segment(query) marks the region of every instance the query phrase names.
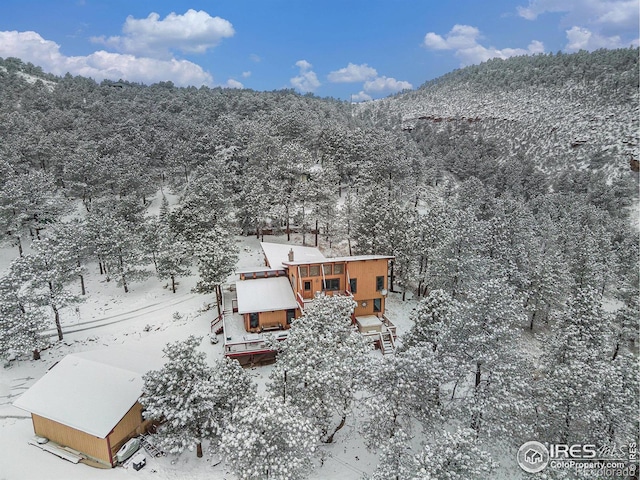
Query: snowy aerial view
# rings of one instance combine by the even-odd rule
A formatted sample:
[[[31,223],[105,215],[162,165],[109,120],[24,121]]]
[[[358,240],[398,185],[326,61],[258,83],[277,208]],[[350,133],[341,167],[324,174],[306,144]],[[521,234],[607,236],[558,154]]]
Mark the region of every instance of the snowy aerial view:
[[[4,0],[0,10],[0,480],[170,480],[530,480],[639,478],[640,408],[640,91],[639,0],[518,0],[441,2],[377,0],[344,2],[242,1]]]

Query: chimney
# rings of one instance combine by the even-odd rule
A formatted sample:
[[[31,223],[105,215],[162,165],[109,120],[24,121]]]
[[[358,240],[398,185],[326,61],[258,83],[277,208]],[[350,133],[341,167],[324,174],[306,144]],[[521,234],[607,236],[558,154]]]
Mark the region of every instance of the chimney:
[[[292,247],[288,253],[288,260],[289,262],[293,262],[294,260],[294,252]]]

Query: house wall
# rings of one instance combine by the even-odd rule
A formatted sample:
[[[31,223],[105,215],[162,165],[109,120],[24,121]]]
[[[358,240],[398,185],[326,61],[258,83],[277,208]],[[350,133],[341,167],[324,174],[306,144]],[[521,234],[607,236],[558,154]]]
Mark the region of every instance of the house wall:
[[[282,325],[284,329],[290,328],[286,320],[286,310],[280,310],[276,311],[259,312],[259,323],[257,328],[250,328],[250,314],[244,314],[245,330],[249,332],[259,332],[263,329],[267,329],[276,328]],[[296,318],[299,317],[299,310],[296,308]]]
[[[376,290],[376,277],[382,276],[384,280],[384,288],[388,290],[388,259],[373,259],[365,260],[348,261],[342,275],[326,275],[325,279],[340,278],[340,290],[336,292],[326,290],[324,294],[331,295],[338,293],[343,293],[348,290],[348,278],[357,279],[357,292],[353,295],[358,304],[355,310],[355,316],[384,313],[385,301],[380,291]],[[322,275],[311,277],[301,277],[301,283],[298,277],[298,266],[289,266],[289,276],[293,284],[294,294],[299,294],[306,299],[313,298],[315,292],[323,290],[323,279]],[[374,312],[373,299],[381,299],[381,312]],[[304,281],[311,281],[311,291],[304,291]],[[362,306],[362,302],[366,302],[366,306]]]
[[[354,298],[358,304],[355,310],[355,316],[383,313],[385,310],[384,299],[381,292],[376,290],[376,277],[382,276],[384,280],[384,288],[388,289],[388,259],[377,259],[375,260],[364,260],[349,262],[347,267],[350,279],[357,279],[357,292],[353,294]],[[374,312],[373,303],[373,299],[381,299],[381,312]],[[362,306],[362,302],[366,302],[367,306]]]
[[[122,445],[131,438],[145,432],[146,427],[152,422],[149,420],[143,420],[142,415],[143,406],[137,402],[133,406],[114,428],[108,437],[112,452],[115,458],[115,453],[119,450]]]
[[[40,436],[45,437],[63,446],[66,446],[83,453],[107,465],[111,465],[109,448],[107,439],[97,437],[38,415],[32,413],[32,419],[35,433]]]

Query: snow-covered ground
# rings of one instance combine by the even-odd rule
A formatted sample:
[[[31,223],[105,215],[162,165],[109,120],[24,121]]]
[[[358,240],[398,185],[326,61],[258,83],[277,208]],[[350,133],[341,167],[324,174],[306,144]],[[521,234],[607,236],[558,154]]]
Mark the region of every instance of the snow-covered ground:
[[[38,379],[56,362],[71,353],[119,346],[152,353],[159,353],[167,342],[186,339],[191,334],[203,337],[201,347],[211,362],[222,356],[222,342],[212,346],[207,338],[211,321],[217,314],[215,307],[208,309],[215,301],[214,296],[190,293],[197,280],[195,275],[181,279],[175,295],[166,284],[155,277],[131,285],[127,294],[112,281],[108,283],[100,276],[96,265],[91,265],[86,279],[88,299],[76,309],[68,309],[63,316],[64,341],[58,342],[52,329],[51,347],[43,351],[39,361],[26,359],[12,362],[8,367],[0,368],[0,479],[109,479],[151,478],[160,479],[235,479],[224,465],[207,458],[198,459],[194,452],[186,452],[180,456],[168,456],[157,459],[147,458],[147,466],[139,471],[121,468],[102,470],[79,464],[73,464],[28,444],[33,435],[32,421],[27,413],[13,406],[12,402]],[[377,455],[365,449],[358,433],[358,418],[354,415],[336,437],[335,443],[319,447],[328,453],[323,466],[318,465],[310,477],[317,480],[360,479],[364,473],[371,473],[377,464]],[[400,294],[391,294],[387,302],[387,314],[398,326],[398,333],[406,332],[410,326],[409,315],[415,301],[402,302]],[[240,254],[237,268],[264,265],[258,239],[254,237],[237,237]],[[271,367],[266,366],[249,369],[260,393],[264,391]],[[5,269],[17,253],[17,249],[3,248],[0,252],[0,271]],[[267,236],[265,241],[286,243],[286,237]],[[301,244],[301,238],[294,236],[292,243]],[[329,256],[337,253],[325,252]]]

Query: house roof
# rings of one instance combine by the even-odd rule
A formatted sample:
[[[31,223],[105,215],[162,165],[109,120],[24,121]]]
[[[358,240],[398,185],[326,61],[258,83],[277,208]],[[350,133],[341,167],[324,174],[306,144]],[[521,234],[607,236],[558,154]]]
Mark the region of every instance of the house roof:
[[[299,261],[308,263],[320,261],[325,259],[325,256],[316,247],[311,247],[283,244],[261,242],[261,246],[270,267],[274,269],[284,268],[283,263],[288,261],[288,255],[291,249],[293,250],[294,256],[294,261]]]
[[[319,260],[313,260],[309,261],[301,260],[299,261],[297,260],[292,261],[284,260],[283,265],[287,266],[304,265],[312,263],[320,264],[325,263],[351,262],[356,261],[377,260],[382,259],[394,259],[394,256],[376,255],[358,255],[354,256],[334,257],[325,258]]]
[[[14,406],[95,436],[101,438],[105,438],[137,401],[142,393],[143,384],[142,375],[150,370],[161,368],[163,363],[159,353],[155,356],[120,348],[111,348],[107,350],[101,350],[67,355],[15,401]]]
[[[239,314],[283,310],[298,308],[298,305],[287,277],[274,277],[272,278],[262,278],[237,281],[236,286],[238,309]]]

